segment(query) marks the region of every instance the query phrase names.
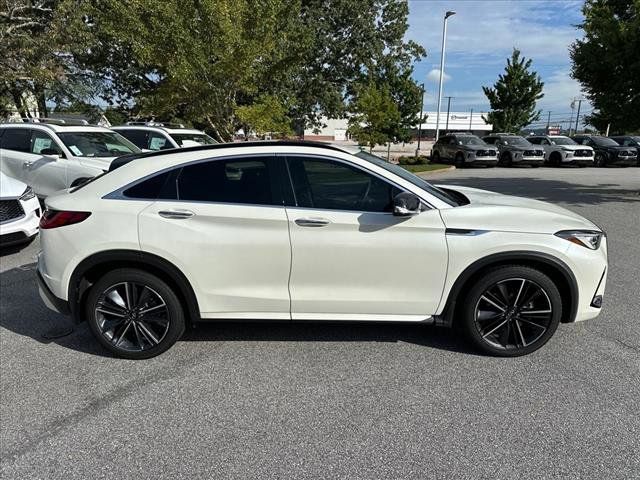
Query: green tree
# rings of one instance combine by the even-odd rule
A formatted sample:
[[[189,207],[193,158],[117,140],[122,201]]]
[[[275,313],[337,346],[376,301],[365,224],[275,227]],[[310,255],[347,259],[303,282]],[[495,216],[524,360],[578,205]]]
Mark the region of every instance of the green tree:
[[[349,120],[348,133],[354,137],[359,143],[373,148],[377,145],[395,141],[394,135],[397,131],[398,126],[401,122],[401,115],[387,84],[380,87],[373,81],[366,85],[362,85],[357,89],[351,109],[353,113]]]
[[[246,137],[250,132],[254,132],[259,135],[263,135],[269,133],[286,136],[293,134],[292,121],[287,115],[287,108],[280,102],[278,98],[270,95],[261,95],[255,102],[250,105],[245,105],[241,106],[236,109],[236,115],[243,128]]]
[[[572,76],[579,81],[596,112],[587,117],[587,121],[598,129],[604,131],[610,122],[612,132],[629,132],[640,129],[640,58],[637,54],[640,50],[640,0],[587,0],[583,6],[584,21],[581,26],[585,34],[583,40],[578,40],[571,46],[570,55],[572,62]]]
[[[511,58],[507,59],[507,63],[504,74],[499,75],[497,82],[491,87],[483,87],[484,92],[490,103],[491,110],[484,119],[493,126],[494,131],[513,132],[518,132],[524,127],[540,118],[540,111],[536,110],[536,102],[543,97],[543,83],[536,71],[530,71],[532,60],[520,56],[520,50],[514,49]]]

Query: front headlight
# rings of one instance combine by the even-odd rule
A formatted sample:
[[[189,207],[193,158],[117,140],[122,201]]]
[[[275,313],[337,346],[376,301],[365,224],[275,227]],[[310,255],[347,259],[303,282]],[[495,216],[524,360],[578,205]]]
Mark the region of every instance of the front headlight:
[[[562,231],[555,233],[555,235],[571,242],[596,251],[600,246],[601,240],[604,235],[603,232],[587,230],[570,230],[566,231]]]
[[[19,198],[19,200],[23,201],[27,201],[32,199],[36,196],[33,190],[30,186],[27,186],[27,187],[23,193]]]

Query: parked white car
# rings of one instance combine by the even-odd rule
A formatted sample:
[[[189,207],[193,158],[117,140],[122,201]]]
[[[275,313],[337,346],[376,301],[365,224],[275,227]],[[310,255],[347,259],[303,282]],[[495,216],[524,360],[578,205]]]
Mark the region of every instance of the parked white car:
[[[594,161],[594,151],[590,146],[584,145],[580,145],[567,136],[553,135],[537,135],[533,136],[528,136],[527,139],[532,144],[541,146],[545,152],[545,162],[550,165],[554,166],[569,165],[592,166]]]
[[[547,342],[561,322],[586,320],[599,315],[607,272],[607,240],[603,231],[587,219],[553,204],[463,187],[435,187],[424,180],[369,153],[309,142],[263,142],[227,144],[144,154],[113,164],[113,170],[89,183],[46,200],[47,208],[41,223],[42,252],[37,262],[41,296],[50,308],[71,314],[76,321],[86,320],[98,341],[113,353],[126,358],[148,358],[166,350],[179,339],[187,326],[199,321],[264,319],[268,320],[410,322],[459,326],[478,349],[494,355],[513,356],[532,352]]]
[[[22,182],[11,178],[0,171],[0,246],[5,246],[29,242],[38,232],[38,225],[41,214],[40,205],[33,190]]]
[[[105,128],[94,126],[57,125],[44,123],[9,123],[0,125],[0,171],[31,186],[39,198],[43,198],[55,192],[80,183],[102,173],[108,169],[111,162],[117,156],[141,152],[136,146],[117,133]]]
[[[202,145],[209,145],[218,143],[217,141],[202,131],[194,129],[188,129],[178,124],[146,123],[141,123],[132,122],[124,125],[111,128],[125,137],[141,149],[155,151],[174,148],[181,148]]]

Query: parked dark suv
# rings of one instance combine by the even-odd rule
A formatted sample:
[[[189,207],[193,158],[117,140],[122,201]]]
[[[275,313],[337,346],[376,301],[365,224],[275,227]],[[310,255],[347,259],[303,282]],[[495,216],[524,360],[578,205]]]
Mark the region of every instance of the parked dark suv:
[[[487,144],[477,136],[470,134],[460,133],[444,135],[435,143],[432,149],[432,162],[437,163],[444,161],[454,162],[456,166],[460,167],[466,165],[476,165],[495,166],[497,163],[497,149]]]
[[[640,167],[640,135],[632,136],[634,135],[629,135],[625,136],[614,136],[610,137],[620,145],[626,147],[632,147],[636,148],[637,154],[637,161],[636,165]]]
[[[499,154],[499,164],[503,166],[528,165],[532,167],[538,167],[544,163],[544,150],[539,146],[534,145],[523,137],[508,133],[496,133],[483,138],[485,142],[497,147]]]
[[[638,159],[637,150],[633,147],[627,147],[619,145],[615,140],[607,137],[595,135],[576,135],[571,138],[579,144],[591,146],[594,150],[594,166],[599,167],[604,167],[610,165],[635,166]]]

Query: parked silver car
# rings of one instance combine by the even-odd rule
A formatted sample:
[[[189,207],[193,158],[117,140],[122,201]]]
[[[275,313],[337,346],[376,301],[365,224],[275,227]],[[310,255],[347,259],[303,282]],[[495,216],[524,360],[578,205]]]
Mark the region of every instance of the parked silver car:
[[[529,165],[533,167],[538,167],[544,163],[544,151],[541,147],[537,147],[528,141],[523,137],[508,133],[497,133],[482,138],[487,143],[496,146],[499,152],[499,165],[503,166],[524,165]]]
[[[583,145],[579,145],[569,137],[557,135],[541,135],[539,136],[530,136],[526,138],[532,144],[541,146],[544,150],[545,154],[545,162],[550,165],[556,166],[567,165],[592,166],[594,161],[594,150],[589,146]]]
[[[432,149],[432,162],[437,163],[444,161],[454,162],[457,167],[468,165],[478,165],[495,166],[498,160],[496,148],[489,145],[477,136],[466,133],[457,133],[443,136],[435,143]]]

